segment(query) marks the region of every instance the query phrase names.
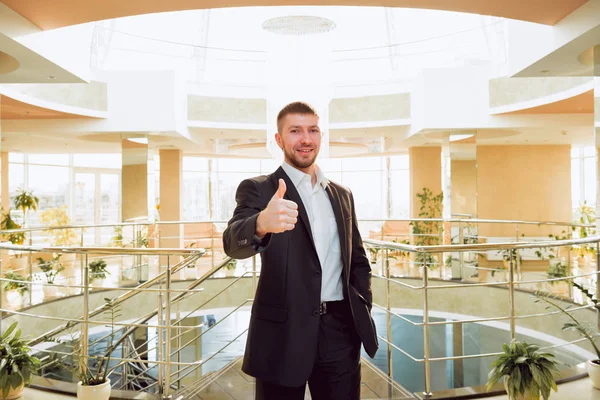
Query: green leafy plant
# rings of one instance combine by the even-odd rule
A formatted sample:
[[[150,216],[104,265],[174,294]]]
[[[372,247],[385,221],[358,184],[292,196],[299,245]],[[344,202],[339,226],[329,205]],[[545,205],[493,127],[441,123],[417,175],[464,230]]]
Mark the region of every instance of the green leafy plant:
[[[114,226],[113,231],[113,235],[111,239],[110,240],[110,244],[111,244],[116,247],[122,247],[123,245],[123,227],[121,226]]]
[[[69,217],[66,205],[60,207],[47,209],[40,213],[40,220],[49,228],[51,227],[55,229],[47,229],[44,233],[50,237],[53,246],[72,246],[79,243],[79,238],[73,229],[69,228],[55,228],[58,227],[70,225],[70,217]]]
[[[39,257],[37,259],[39,268],[44,274],[46,278],[47,283],[53,284],[58,274],[65,269],[63,265],[60,260],[62,254],[53,253],[52,259],[48,261],[44,261],[43,258]]]
[[[91,282],[95,279],[104,279],[111,273],[107,269],[107,264],[104,260],[101,259],[92,261],[88,264],[89,270],[89,276]]]
[[[13,230],[17,230],[23,227],[13,220],[9,209],[6,213],[2,212],[2,218],[0,228],[2,231]],[[3,235],[3,239],[7,240],[13,244],[18,245],[23,245],[25,241],[26,237],[26,232],[12,232],[7,234]],[[22,257],[24,253],[19,251],[15,251],[14,254],[16,258]]]
[[[225,269],[230,270],[235,270],[237,265],[237,259],[232,259],[225,265]]]
[[[562,260],[558,260],[557,262],[551,263],[547,271],[547,278],[550,279],[564,278],[569,276],[569,270],[568,265]],[[551,281],[550,284],[553,285],[561,281]]]
[[[370,255],[370,259],[371,263],[376,264],[378,259],[381,248],[377,247],[368,247],[368,250]]]
[[[28,210],[37,211],[38,204],[39,202],[39,198],[33,194],[33,191],[27,191],[23,189],[19,189],[18,193],[13,199],[13,203],[16,208],[22,211],[24,216],[23,220],[26,221],[26,217]]]
[[[540,395],[545,400],[549,398],[551,390],[558,391],[554,377],[554,373],[559,373],[553,354],[541,351],[539,346],[514,340],[509,344],[503,344],[503,353],[491,364],[492,368],[488,375],[486,390],[488,391],[504,377],[504,385],[510,400],[516,399],[517,395],[529,395],[533,399],[540,399]]]
[[[412,232],[414,239],[415,245],[420,246],[436,245],[440,244],[440,235],[442,231],[443,225],[442,221],[413,221],[409,223],[412,227]],[[422,193],[417,193],[420,203],[420,211],[418,215],[418,219],[435,219],[441,217],[442,212],[443,192],[436,195],[428,188],[423,188]],[[416,262],[418,266],[426,266],[433,269],[437,264],[433,255],[429,253],[417,253],[416,258]]]
[[[12,388],[18,388],[22,384],[26,385],[30,383],[33,375],[37,372],[40,366],[40,361],[38,358],[31,356],[27,341],[21,338],[21,330],[17,328],[18,322],[13,322],[0,338],[0,387],[5,398]]]
[[[24,295],[29,289],[30,284],[26,283],[30,281],[30,278],[26,278],[19,274],[12,271],[8,271],[5,275],[5,279],[8,279],[12,281],[3,281],[3,288],[5,291],[9,291],[13,290],[17,291],[20,295]]]
[[[539,291],[535,293],[536,299],[536,303],[543,302],[547,304],[547,308],[553,308],[562,312],[569,320],[565,322],[562,328],[563,331],[574,331],[578,333],[590,343],[596,354],[597,360],[597,364],[600,364],[600,350],[596,343],[596,339],[600,334],[596,326],[582,323],[573,316],[569,309],[575,305],[571,305],[564,307],[551,295],[545,292]],[[598,299],[594,298],[594,295],[581,285],[573,281],[573,286],[581,291],[588,299],[596,310],[600,313],[600,305]]]

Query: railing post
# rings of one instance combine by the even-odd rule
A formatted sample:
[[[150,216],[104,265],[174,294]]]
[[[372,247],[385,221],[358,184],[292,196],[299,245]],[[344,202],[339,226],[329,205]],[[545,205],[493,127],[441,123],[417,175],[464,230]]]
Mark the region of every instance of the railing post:
[[[599,273],[600,269],[600,242],[596,242],[596,297],[597,299],[600,294],[600,277]],[[600,329],[600,312],[597,307],[596,309],[597,319],[597,325]]]
[[[428,292],[428,268],[426,264],[422,264],[423,272],[423,323],[424,345],[424,353],[425,375],[425,390],[423,394],[427,399],[432,396],[431,388],[430,361],[429,326],[429,320],[428,315],[429,315]]]
[[[121,387],[122,385],[124,390],[127,390],[127,387],[124,385],[127,385],[127,372],[128,362],[124,362],[122,365]],[[127,340],[124,340],[122,344],[122,358],[125,359],[130,358],[128,357],[127,346]]]
[[[392,340],[391,311],[391,303],[390,299],[391,295],[390,290],[390,279],[389,256],[389,249],[386,248],[384,257],[383,262],[384,273],[386,280],[385,290],[386,302],[386,316],[387,338],[388,343],[387,346],[387,359],[388,375],[391,380],[394,380],[393,375],[392,344],[391,346]],[[393,390],[391,386],[388,386],[388,390],[390,391],[389,396],[391,397]]]
[[[170,256],[167,256],[166,290],[165,291],[165,361],[165,385],[164,398],[170,398],[170,381],[171,369],[170,365],[171,351],[171,322],[170,301],[171,277]]]
[[[157,348],[157,374],[158,390],[158,394],[161,399],[164,392],[163,372],[164,364],[162,364],[163,360],[163,304],[163,299],[162,280],[160,280],[159,283],[158,299],[157,320],[157,337],[158,341]]]
[[[177,363],[178,361],[177,368],[177,387],[179,391],[181,388],[181,364],[182,338],[182,323],[180,313],[180,300],[176,304],[176,310],[177,328],[176,333],[177,331]]]
[[[516,337],[515,314],[515,307],[514,284],[514,265],[517,260],[512,254],[516,255],[517,253],[516,249],[509,249],[509,271],[508,275],[509,281],[509,306],[510,328],[511,340],[514,340]]]
[[[83,274],[83,322],[81,326],[82,331],[80,337],[81,363],[80,368],[86,368],[88,361],[88,338],[89,329],[88,325],[89,323],[89,277],[88,270],[86,267]],[[88,255],[86,252],[84,259],[87,266]]]

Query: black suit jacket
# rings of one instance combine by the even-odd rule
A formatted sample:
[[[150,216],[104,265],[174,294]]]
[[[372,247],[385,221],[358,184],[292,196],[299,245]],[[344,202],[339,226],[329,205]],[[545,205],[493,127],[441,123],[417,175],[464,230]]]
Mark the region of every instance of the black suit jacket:
[[[273,174],[245,180],[239,184],[236,195],[237,207],[223,234],[224,249],[227,255],[237,259],[244,259],[260,253],[262,265],[251,316],[242,371],[266,382],[287,386],[301,386],[308,380],[316,359],[321,288],[321,267],[313,240],[308,217],[298,192],[281,166]],[[371,280],[371,270],[358,229],[352,194],[349,190],[330,181],[327,190],[337,222],[342,260],[344,297],[349,300],[356,329],[368,354],[373,358],[378,348],[377,335],[370,311],[372,303]],[[287,188],[285,198],[298,204],[299,217],[295,229],[277,234],[268,234],[259,244],[254,240],[258,213],[265,208],[277,189],[280,177],[285,180]]]

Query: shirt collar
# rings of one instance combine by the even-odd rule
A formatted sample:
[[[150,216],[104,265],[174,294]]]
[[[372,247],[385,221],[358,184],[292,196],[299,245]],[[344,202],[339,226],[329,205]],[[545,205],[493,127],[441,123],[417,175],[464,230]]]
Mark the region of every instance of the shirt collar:
[[[288,176],[296,188],[297,188],[303,179],[309,179],[309,183],[311,180],[311,176],[305,173],[290,165],[285,161],[283,161],[282,165],[281,165],[284,171]],[[325,177],[323,172],[318,165],[315,165],[316,169],[317,180],[317,184],[321,185],[325,190],[330,181]]]

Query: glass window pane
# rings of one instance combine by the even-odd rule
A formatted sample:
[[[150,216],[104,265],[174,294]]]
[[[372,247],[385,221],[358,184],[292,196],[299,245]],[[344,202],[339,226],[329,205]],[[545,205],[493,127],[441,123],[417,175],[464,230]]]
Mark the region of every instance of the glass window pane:
[[[18,153],[11,152],[9,155],[8,160],[9,158],[9,162],[20,162],[20,163],[24,162],[24,154],[22,153]]]
[[[223,158],[219,158],[221,159],[216,159],[216,163],[212,165],[216,165],[216,170],[222,172],[242,172],[246,171],[251,172],[260,173],[260,159],[245,159]]]
[[[102,168],[121,169],[122,165],[122,157],[121,153],[102,154],[98,153],[99,154],[74,154],[74,166],[79,167]]]
[[[596,203],[597,171],[596,161],[595,158],[585,158],[584,161],[584,190],[585,200],[587,204],[593,207]]]
[[[183,171],[199,171],[201,172],[208,171],[208,159],[200,157],[193,157],[183,156]]]
[[[385,200],[382,189],[383,185],[382,175],[382,171],[352,172],[348,172],[344,171],[342,175],[342,184],[348,187],[352,190],[354,197],[357,217],[360,219],[380,219],[384,216]]]
[[[584,157],[594,157],[596,154],[596,150],[594,146],[586,146],[584,149]]]
[[[213,182],[213,211],[214,209],[213,219],[221,221],[225,221],[230,219],[236,204],[235,199],[235,193],[240,182],[244,179],[256,176],[256,173],[249,172],[247,173],[226,173],[220,172],[214,175],[215,179]]]
[[[391,203],[390,218],[408,218],[410,215],[410,175],[408,170],[400,170],[392,172],[391,176],[390,190],[391,192]]]
[[[29,154],[28,159],[30,164],[56,165],[67,166],[69,165],[69,154]]]
[[[581,197],[580,166],[580,160],[577,158],[571,160],[571,171],[572,193],[572,204],[574,208],[578,207],[582,201],[581,202]]]
[[[382,162],[383,157],[369,157],[365,158],[352,158],[342,159],[342,165],[343,171],[371,171],[382,170],[385,166]]]
[[[16,196],[16,193],[19,188],[24,188],[25,183],[24,180],[24,170],[25,166],[22,164],[17,164],[9,163],[8,171],[9,177],[9,191],[11,199],[11,205],[12,203],[12,197]]]
[[[95,224],[95,181],[96,175],[93,173],[78,173],[75,175],[74,190],[74,199],[75,203],[74,208],[74,224]]]
[[[29,175],[29,189],[34,191],[39,198],[39,203],[38,212],[29,214],[29,222],[32,226],[40,224],[39,217],[40,212],[49,208],[53,208],[68,204],[69,192],[69,167],[42,166],[31,165],[28,167]]]
[[[260,173],[263,174],[269,174],[273,172],[278,169],[281,165],[281,162],[275,159],[265,159],[261,161]]]
[[[409,156],[407,155],[400,155],[398,156],[391,156],[390,159],[390,169],[394,170],[401,169],[409,169]]]
[[[322,169],[326,175],[327,176],[328,176],[333,172],[340,172],[342,169],[342,160],[340,159],[321,159],[323,160],[318,160],[317,163]]]
[[[208,189],[209,189],[208,180],[209,179],[208,172],[196,172],[184,171],[183,174],[183,220],[190,221],[205,221],[209,220]]]

